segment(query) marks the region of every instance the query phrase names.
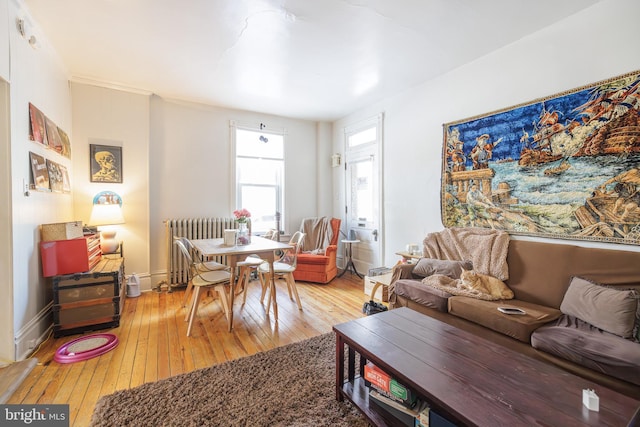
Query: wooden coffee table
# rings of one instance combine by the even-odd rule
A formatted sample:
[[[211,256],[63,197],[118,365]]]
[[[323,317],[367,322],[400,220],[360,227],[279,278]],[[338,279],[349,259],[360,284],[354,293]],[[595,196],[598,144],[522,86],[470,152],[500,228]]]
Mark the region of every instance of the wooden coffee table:
[[[640,401],[614,391],[550,365],[534,359],[407,308],[399,308],[334,326],[336,337],[336,398],[340,401],[346,398],[354,403],[374,425],[393,425],[375,407],[368,405],[368,391],[362,378],[365,360],[369,360],[415,392],[440,414],[459,425],[480,426],[535,426],[625,426],[640,406]],[[600,398],[599,412],[589,411],[582,403],[582,389],[594,389]],[[355,352],[360,354],[359,372],[356,372]],[[345,344],[348,350],[345,367]]]

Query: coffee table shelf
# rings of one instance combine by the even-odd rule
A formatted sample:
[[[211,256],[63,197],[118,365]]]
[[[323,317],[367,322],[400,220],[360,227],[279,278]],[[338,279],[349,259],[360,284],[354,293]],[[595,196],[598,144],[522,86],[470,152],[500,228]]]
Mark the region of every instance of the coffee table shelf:
[[[398,424],[386,420],[381,413],[377,411],[374,407],[369,405],[369,395],[368,390],[362,377],[356,377],[353,382],[346,381],[342,388],[343,395],[357,407],[363,413],[370,423],[376,426],[392,426]]]
[[[441,416],[461,426],[509,425],[548,425],[617,426],[626,425],[640,406],[640,401],[569,373],[556,366],[542,362],[407,308],[399,308],[333,326],[336,337],[336,399],[340,401],[346,398],[355,404],[373,425],[391,425],[376,408],[370,407],[367,391],[362,375],[362,367],[365,359],[370,361],[413,391]],[[595,389],[600,399],[600,412],[588,411],[582,404],[583,389]],[[356,364],[355,352],[360,355],[360,363]]]

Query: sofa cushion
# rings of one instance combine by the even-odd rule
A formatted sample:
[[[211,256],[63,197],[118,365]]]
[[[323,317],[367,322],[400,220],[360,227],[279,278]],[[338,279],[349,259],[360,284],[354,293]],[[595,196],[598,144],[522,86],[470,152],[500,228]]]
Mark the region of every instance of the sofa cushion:
[[[449,313],[473,322],[521,341],[529,343],[532,332],[543,325],[558,318],[562,314],[559,310],[515,299],[504,301],[490,301],[461,296],[453,296],[448,299],[448,307]],[[510,307],[519,308],[525,311],[525,315],[506,314],[499,311],[497,307]]]
[[[448,293],[423,284],[419,280],[405,279],[395,281],[394,286],[394,291],[396,295],[402,296],[424,306],[438,310],[447,313],[447,299],[452,295]]]
[[[473,265],[471,261],[466,261],[444,260],[429,258],[421,258],[415,266],[412,272],[415,275],[423,277],[427,277],[436,274],[441,274],[450,277],[454,279],[458,279],[463,270],[473,270]]]
[[[636,319],[636,314],[638,307],[638,298],[636,292],[632,290],[621,290],[603,286],[579,277],[572,277],[569,287],[566,292],[560,307],[562,313],[576,317],[607,332],[626,338],[632,338]]]
[[[640,343],[624,339],[617,335],[606,332],[576,317],[563,314],[560,318],[535,330],[531,337],[532,346],[537,349],[565,359],[597,371],[635,384],[640,385]]]

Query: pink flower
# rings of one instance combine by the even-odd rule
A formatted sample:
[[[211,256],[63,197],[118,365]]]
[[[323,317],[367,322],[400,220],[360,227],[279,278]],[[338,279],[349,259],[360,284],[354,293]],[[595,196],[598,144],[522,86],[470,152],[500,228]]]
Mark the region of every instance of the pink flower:
[[[248,218],[252,217],[251,216],[250,212],[246,209],[242,208],[244,209],[236,210],[233,213],[236,219],[236,221],[241,222],[246,222]]]

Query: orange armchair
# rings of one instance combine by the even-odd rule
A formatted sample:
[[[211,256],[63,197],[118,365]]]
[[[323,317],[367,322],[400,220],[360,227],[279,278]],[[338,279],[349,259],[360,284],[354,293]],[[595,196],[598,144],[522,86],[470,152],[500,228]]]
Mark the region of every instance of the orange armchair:
[[[331,218],[330,223],[333,234],[329,246],[325,248],[325,254],[298,253],[297,267],[293,274],[295,280],[309,282],[325,284],[330,282],[336,276],[338,271],[336,262],[337,254],[337,244],[340,231],[341,220],[337,218]]]

